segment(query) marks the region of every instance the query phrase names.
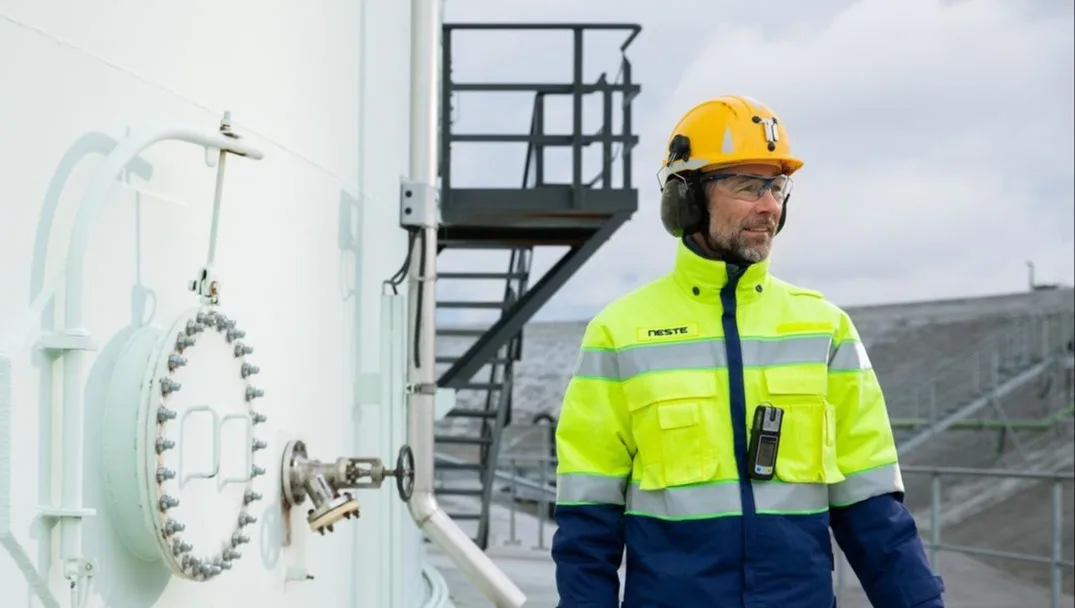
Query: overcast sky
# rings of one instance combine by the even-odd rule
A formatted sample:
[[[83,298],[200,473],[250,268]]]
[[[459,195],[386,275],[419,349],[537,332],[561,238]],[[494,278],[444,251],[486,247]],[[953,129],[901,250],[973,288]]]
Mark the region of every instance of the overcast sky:
[[[765,1],[682,0],[673,3],[644,0],[446,0],[445,21],[575,21],[640,23],[644,30],[628,52],[642,93],[634,103],[635,130],[642,140],[634,151],[634,184],[639,190],[639,211],[540,312],[537,319],[586,319],[625,292],[670,270],[676,244],[658,223],[656,173],[670,129],[684,111],[706,98],[729,93],[747,94],[771,106],[787,127],[794,152],[806,161],[797,178],[787,227],[775,241],[772,271],[788,281],[820,290],[839,305],[852,305],[1019,291],[1027,288],[1026,260],[1034,260],[1039,282],[1075,283],[1075,94],[1072,3],[1067,0],[769,0]],[[564,34],[461,34],[453,50],[456,81],[570,81],[570,39]],[[457,98],[454,116],[457,132],[526,132],[532,96],[485,93]],[[456,145],[453,155],[453,182],[475,186],[517,185],[521,180],[525,145],[509,149],[487,144]],[[618,36],[598,36],[587,46],[587,80],[618,69]],[[441,270],[466,266],[500,270],[507,258],[445,253],[441,257]],[[560,180],[569,180],[567,150],[548,159]],[[565,131],[571,123],[567,99],[549,119]],[[538,252],[534,270],[541,272],[561,254],[559,250]],[[439,297],[457,299],[459,286],[444,282]],[[598,118],[588,114],[586,130],[597,131]],[[482,288],[498,299],[503,285]]]

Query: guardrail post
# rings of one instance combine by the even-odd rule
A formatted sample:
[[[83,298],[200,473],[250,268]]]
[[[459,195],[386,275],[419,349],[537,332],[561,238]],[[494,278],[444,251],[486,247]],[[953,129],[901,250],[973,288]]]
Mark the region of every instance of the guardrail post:
[[[999,386],[1001,373],[1001,356],[999,351],[994,351],[992,358],[992,377],[990,389],[991,392],[995,392]]]
[[[929,386],[930,408],[930,421],[931,425],[936,423],[938,420],[937,404],[936,385],[936,381],[931,380]]]
[[[538,542],[537,549],[545,549],[544,535],[545,531],[545,522],[548,512],[548,503],[545,492],[540,492],[538,495],[539,500],[538,505],[539,510],[538,517]],[[542,442],[542,451],[541,456],[537,459],[537,463],[540,468],[540,482],[543,488],[548,487],[548,468],[547,461],[549,449],[549,433],[541,432]]]
[[[1058,608],[1061,604],[1063,577],[1061,567],[1063,556],[1063,500],[1061,480],[1054,480],[1051,489],[1052,515],[1052,546],[1050,568],[1051,608]]]
[[[515,546],[519,545],[519,541],[517,537],[516,520],[516,516],[518,501],[518,488],[517,479],[521,475],[516,458],[510,458],[509,464],[512,475],[510,486],[510,502],[511,504],[509,514],[509,539],[505,544]]]
[[[930,521],[930,530],[931,540],[929,554],[929,562],[935,575],[938,571],[938,566],[937,559],[941,538],[941,476],[937,473],[933,473],[931,477],[931,498]]]
[[[982,394],[981,385],[981,369],[982,365],[981,358],[981,350],[977,350],[974,355],[974,376],[973,380],[974,384],[974,393],[976,396]]]
[[[1050,327],[1052,324],[1052,320],[1049,316],[1042,319],[1041,328],[1041,356],[1042,360],[1046,360],[1049,356],[1050,352]]]

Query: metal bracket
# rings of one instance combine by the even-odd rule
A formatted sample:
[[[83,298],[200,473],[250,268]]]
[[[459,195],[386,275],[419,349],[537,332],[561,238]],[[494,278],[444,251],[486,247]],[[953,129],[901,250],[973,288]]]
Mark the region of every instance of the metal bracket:
[[[88,332],[84,330],[62,330],[56,332],[41,334],[37,346],[53,357],[62,355],[67,352],[76,350],[85,351],[97,351],[97,345]]]
[[[432,225],[439,225],[441,218],[437,192],[435,188],[427,184],[415,182],[403,181],[400,187],[400,226],[405,227],[423,227],[429,225],[432,216]]]
[[[438,387],[436,383],[414,383],[413,384],[409,384],[404,388],[408,394],[437,395]]]
[[[54,519],[82,519],[94,516],[96,515],[96,510],[91,508],[70,508],[46,506],[41,506],[39,509],[40,514],[43,518]]]
[[[210,306],[214,306],[219,305],[220,289],[220,282],[211,265],[206,265],[201,268],[197,278],[192,280],[188,281],[188,289],[199,296],[203,305]]]

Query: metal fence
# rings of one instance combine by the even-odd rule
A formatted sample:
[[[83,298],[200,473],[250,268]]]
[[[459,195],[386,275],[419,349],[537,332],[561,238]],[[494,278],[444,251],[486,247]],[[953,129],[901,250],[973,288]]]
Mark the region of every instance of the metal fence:
[[[1072,472],[1051,473],[1034,471],[907,466],[902,468],[904,475],[925,475],[931,478],[929,522],[924,527],[923,542],[933,569],[937,571],[938,555],[944,552],[1046,565],[1049,569],[1050,608],[1062,606],[1064,570],[1073,570],[1073,561],[1063,558],[1065,511],[1062,491],[1064,483],[1072,483],[1075,477]],[[1012,479],[1051,484],[1050,551],[1048,555],[1036,555],[948,543],[943,540],[942,532],[944,517],[942,479],[947,477]],[[546,518],[555,502],[555,459],[550,453],[552,443],[548,426],[537,426],[517,429],[518,437],[514,448],[500,458],[503,466],[497,477],[498,483],[506,485],[510,499],[506,506],[510,509],[508,537],[503,541],[510,546],[522,546],[517,520],[519,511],[524,509],[530,516],[537,515],[537,538],[532,541],[532,549],[548,550],[545,540]],[[838,557],[835,581],[837,599],[842,602],[851,573],[838,548],[833,548]]]
[[[914,376],[889,380],[894,386],[913,387],[909,390],[892,391],[885,396],[890,410],[896,416],[912,416],[916,418],[926,418],[932,423],[973,399],[996,387],[1005,380],[1033,365],[1070,352],[1075,320],[1070,310],[1015,317],[998,322],[998,329],[974,344],[966,346],[965,354],[938,363],[928,378]]]
[[[993,558],[1048,565],[1050,570],[1050,608],[1059,608],[1063,594],[1063,568],[1074,569],[1075,564],[1063,557],[1064,525],[1063,484],[1075,481],[1075,473],[1069,472],[1052,473],[1031,471],[908,466],[901,469],[905,475],[928,475],[931,479],[931,503],[928,527],[928,539],[923,538],[933,570],[937,572],[938,556],[940,552],[959,553],[972,556]],[[1036,555],[946,543],[942,540],[943,513],[942,508],[943,488],[942,481],[944,477],[971,477],[1001,479],[1017,479],[1033,482],[1047,482],[1051,484],[1051,548],[1049,556]],[[844,567],[844,560],[840,558],[837,574],[837,597],[839,602],[843,592],[843,582],[847,580],[847,573]]]

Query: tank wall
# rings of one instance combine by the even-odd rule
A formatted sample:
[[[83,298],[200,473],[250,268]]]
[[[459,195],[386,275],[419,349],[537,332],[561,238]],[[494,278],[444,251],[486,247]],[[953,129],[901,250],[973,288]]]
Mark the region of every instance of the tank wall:
[[[269,418],[257,433],[266,442],[264,498],[253,512],[259,520],[233,569],[211,582],[197,583],[166,575],[161,564],[137,560],[121,543],[104,496],[102,426],[108,380],[124,340],[145,325],[167,328],[197,301],[186,286],[207,258],[215,174],[198,147],[170,141],[148,148],[114,185],[93,223],[84,259],[84,326],[98,346],[82,365],[85,407],[84,505],[98,511],[83,524],[83,553],[97,562],[90,607],[285,606],[420,606],[421,543],[392,485],[358,492],[363,514],[324,537],[310,534],[301,508],[285,516],[279,506],[280,452],[288,439],[303,438],[316,459],[350,455],[383,457],[391,465],[404,434],[402,406],[389,389],[402,380],[381,375],[382,283],[402,264],[407,238],[398,225],[398,183],[407,172],[409,2],[324,0],[317,3],[189,0],[177,3],[0,0],[0,239],[0,354],[10,357],[8,387],[1,377],[0,430],[0,481],[9,481],[10,505],[0,503],[0,534],[11,531],[0,552],[0,587],[4,606],[38,606],[24,572],[41,569],[59,606],[69,606],[56,552],[59,533],[41,514],[41,506],[59,504],[62,367],[33,346],[40,334],[19,335],[27,320],[62,324],[61,297],[47,299],[41,315],[26,312],[62,268],[80,202],[103,159],[130,132],[149,126],[187,126],[215,132],[223,110],[230,110],[236,132],[266,153],[263,161],[228,157],[216,265],[222,284],[221,308],[246,330],[265,395],[257,405]],[[187,526],[234,515],[195,506]],[[17,543],[26,553],[22,563],[12,557]]]

